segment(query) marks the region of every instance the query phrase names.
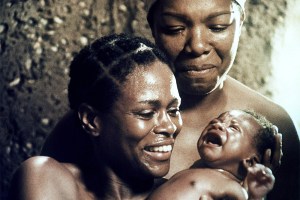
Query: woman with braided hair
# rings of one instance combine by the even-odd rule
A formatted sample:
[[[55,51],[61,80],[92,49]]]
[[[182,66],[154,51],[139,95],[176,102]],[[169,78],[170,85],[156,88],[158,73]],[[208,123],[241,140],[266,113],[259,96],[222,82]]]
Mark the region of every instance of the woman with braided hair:
[[[284,155],[281,161],[281,134],[277,134],[277,147],[275,152],[267,150],[265,154],[264,164],[274,170],[282,163],[280,167],[275,174],[276,180],[274,188],[268,197],[272,199],[299,199],[299,177],[300,142],[294,124],[285,110],[280,106],[229,76],[228,73],[233,64],[236,54],[243,23],[245,18],[245,0],[145,0],[147,11],[147,19],[156,43],[167,55],[172,62],[179,91],[182,101],[181,112],[183,120],[183,128],[176,141],[173,151],[170,170],[166,178],[170,177],[179,171],[189,168],[198,158],[196,143],[202,132],[211,119],[228,110],[239,109],[243,110],[249,109],[261,114],[278,126],[279,131],[282,135],[283,151]],[[68,131],[73,133],[79,130],[73,126],[73,115],[67,114],[58,124],[47,140],[42,151],[42,155],[48,155],[63,161],[70,159],[75,162],[82,162],[84,153],[75,149],[85,149],[80,146],[84,142],[68,142]],[[79,133],[74,136],[74,141],[83,141],[76,138]],[[71,148],[63,148],[66,144]],[[65,145],[56,145],[60,143]]]
[[[80,149],[86,153],[84,162],[79,163],[69,162],[61,162],[49,157],[41,156],[33,157],[24,162],[15,174],[11,189],[11,199],[26,199],[35,200],[47,199],[60,200],[116,199],[145,199],[154,187],[154,178],[166,175],[169,169],[170,158],[175,138],[181,129],[182,123],[179,108],[181,101],[177,88],[176,82],[167,59],[152,43],[145,39],[137,37],[130,37],[123,34],[107,36],[99,39],[83,49],[75,57],[70,66],[70,81],[68,90],[70,107],[73,111],[74,124],[77,128],[82,130],[85,146],[90,148]],[[67,140],[73,141],[72,133]]]
[[[73,119],[74,133],[70,129],[63,135],[71,142],[82,143],[82,147],[73,152],[76,156],[77,151],[82,151],[81,156],[86,158],[76,163],[73,157],[63,161],[49,157],[37,156],[29,159],[22,164],[15,174],[11,189],[10,199],[72,199],[145,199],[157,187],[159,182],[155,183],[155,178],[160,178],[168,173],[174,141],[182,126],[181,116],[179,112],[180,100],[174,75],[170,69],[170,64],[164,55],[152,44],[147,40],[137,37],[132,37],[122,34],[102,37],[80,51],[70,65],[69,101],[71,110],[70,115]],[[226,181],[228,187],[223,189],[226,193],[239,199],[245,199],[246,195],[241,188],[235,188],[239,184],[217,174],[215,179],[203,178],[201,182],[206,185],[212,180],[222,183]],[[274,182],[271,171],[269,176],[269,186],[267,192],[271,189]],[[252,175],[254,181],[261,180],[259,171]],[[56,146],[71,151],[68,145],[61,143]],[[211,194],[218,195],[217,190],[211,190]],[[241,121],[247,121],[244,117]],[[76,137],[81,138],[80,142]],[[264,189],[263,194],[267,194]]]

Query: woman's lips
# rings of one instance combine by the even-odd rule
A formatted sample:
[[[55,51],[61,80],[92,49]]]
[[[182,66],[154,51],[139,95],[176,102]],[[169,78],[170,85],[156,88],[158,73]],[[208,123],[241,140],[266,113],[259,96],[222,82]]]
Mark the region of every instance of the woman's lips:
[[[200,67],[194,66],[187,66],[183,68],[178,70],[178,74],[179,73],[185,76],[192,77],[199,77],[204,76],[210,73],[215,69],[213,68],[217,68],[213,65],[204,65]]]
[[[155,160],[160,161],[165,161],[170,159],[173,147],[173,145],[169,144],[167,145],[161,145],[151,146],[147,146],[144,148],[144,152],[150,157]]]

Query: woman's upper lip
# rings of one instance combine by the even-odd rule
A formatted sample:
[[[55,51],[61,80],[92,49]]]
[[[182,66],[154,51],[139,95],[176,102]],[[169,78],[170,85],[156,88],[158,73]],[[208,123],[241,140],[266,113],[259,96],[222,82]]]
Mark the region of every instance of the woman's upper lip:
[[[169,139],[161,139],[160,141],[154,142],[150,144],[146,144],[145,146],[152,147],[157,147],[167,145],[172,145],[173,147],[175,140],[171,138],[167,138]]]

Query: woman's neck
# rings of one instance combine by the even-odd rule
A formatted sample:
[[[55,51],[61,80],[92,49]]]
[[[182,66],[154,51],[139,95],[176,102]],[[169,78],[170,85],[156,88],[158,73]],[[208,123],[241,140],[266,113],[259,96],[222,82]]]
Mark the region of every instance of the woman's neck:
[[[109,199],[146,199],[147,196],[152,192],[154,185],[154,184],[153,180],[147,180],[143,181],[132,178],[131,180],[125,180],[119,177],[114,173],[112,173],[108,175],[107,187],[108,186],[106,191],[105,192],[105,196]]]
[[[98,166],[92,165],[94,166],[86,166],[85,172],[85,181],[88,188],[90,190],[98,197],[101,199],[145,199],[149,195],[152,190],[154,186],[154,178],[150,177],[142,179],[134,174],[129,172],[120,172],[121,169],[115,170],[103,162],[96,165]]]
[[[224,87],[220,88],[217,88],[211,92],[207,94],[202,95],[198,94],[200,95],[187,94],[183,92],[180,92],[180,95],[182,99],[182,107],[181,105],[182,110],[193,110],[197,109],[204,110],[206,109],[211,110],[212,106],[225,107],[226,103],[226,93],[227,92],[223,91],[227,89]]]

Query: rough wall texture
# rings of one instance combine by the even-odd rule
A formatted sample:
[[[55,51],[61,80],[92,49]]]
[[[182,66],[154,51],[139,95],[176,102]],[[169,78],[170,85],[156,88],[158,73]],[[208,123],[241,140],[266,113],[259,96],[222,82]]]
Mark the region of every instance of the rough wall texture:
[[[126,32],[151,38],[141,0],[71,0],[67,1],[61,0],[1,0],[0,5],[0,145],[0,199],[5,199],[11,176],[16,167],[28,157],[38,154],[45,138],[59,119],[68,108],[66,91],[68,80],[68,66],[72,57],[81,47],[100,36],[116,32]],[[270,96],[271,94],[268,89],[268,79],[272,73],[270,59],[272,48],[272,40],[274,32],[277,26],[281,25],[284,19],[288,0],[247,0],[247,19],[244,24],[239,50],[235,64],[230,74],[254,89]]]

